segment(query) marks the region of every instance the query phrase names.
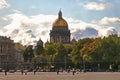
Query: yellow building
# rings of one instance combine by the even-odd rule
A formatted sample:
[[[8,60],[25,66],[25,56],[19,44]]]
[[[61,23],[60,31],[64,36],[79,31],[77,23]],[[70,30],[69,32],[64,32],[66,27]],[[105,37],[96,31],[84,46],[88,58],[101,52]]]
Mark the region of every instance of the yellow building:
[[[0,36],[0,68],[5,69],[14,69],[15,67],[15,51],[13,39],[12,41],[11,39],[6,37]]]

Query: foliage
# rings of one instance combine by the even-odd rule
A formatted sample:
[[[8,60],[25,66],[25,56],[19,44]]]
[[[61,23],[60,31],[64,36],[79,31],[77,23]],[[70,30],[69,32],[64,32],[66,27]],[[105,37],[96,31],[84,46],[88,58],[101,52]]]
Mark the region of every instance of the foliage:
[[[43,45],[40,41],[38,44],[37,42],[37,46],[36,44],[34,51],[36,56],[37,55],[40,55],[44,53],[44,50]]]
[[[45,51],[46,55],[54,55],[56,52],[55,48],[55,44],[47,44],[45,47]]]
[[[32,58],[32,60],[34,67],[42,67],[47,66],[48,62],[48,56],[43,55],[39,55],[39,56]]]
[[[33,46],[31,45],[29,45],[25,50],[23,56],[25,61],[30,61],[30,63],[33,57],[34,57],[33,48],[32,50]]]
[[[64,44],[58,43],[55,44],[56,48],[56,53],[54,57],[54,60],[55,66],[61,67],[64,66],[65,62],[66,51],[64,46],[62,45]]]
[[[71,44],[54,43],[47,43],[45,46],[45,47],[38,45],[37,46],[34,50],[35,50],[38,58],[39,55],[39,62],[43,60],[44,59],[42,58],[47,59],[45,60],[49,62],[45,62],[50,65],[53,65],[57,67],[65,67],[65,63],[67,64],[66,68],[67,67],[70,65],[74,65],[71,67],[80,67],[81,64],[83,67],[83,61],[84,61],[86,65],[93,67],[97,67],[98,64],[100,64],[100,67],[101,69],[103,65],[103,68],[108,68],[110,64],[114,64],[112,65],[117,66],[120,64],[120,38],[116,35],[110,35],[110,36],[102,38],[97,38],[91,39],[89,38],[81,39]],[[34,57],[32,46],[29,46],[25,49],[24,53],[24,57],[25,61]]]

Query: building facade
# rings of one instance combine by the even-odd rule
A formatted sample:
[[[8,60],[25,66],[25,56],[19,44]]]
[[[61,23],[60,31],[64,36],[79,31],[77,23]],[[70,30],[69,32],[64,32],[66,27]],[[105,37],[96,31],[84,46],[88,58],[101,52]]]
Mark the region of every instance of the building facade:
[[[70,30],[68,28],[68,24],[64,18],[63,20],[61,9],[58,13],[58,18],[54,21],[52,26],[52,30],[50,30],[50,42],[53,43],[58,43],[56,42],[65,43],[70,43]]]
[[[0,68],[5,69],[14,69],[15,67],[15,53],[14,44],[13,40],[9,40],[11,39],[6,37],[0,36]]]
[[[19,43],[15,43],[15,55],[16,65],[16,69],[22,69],[23,67],[24,60],[23,55],[24,51],[26,47]]]

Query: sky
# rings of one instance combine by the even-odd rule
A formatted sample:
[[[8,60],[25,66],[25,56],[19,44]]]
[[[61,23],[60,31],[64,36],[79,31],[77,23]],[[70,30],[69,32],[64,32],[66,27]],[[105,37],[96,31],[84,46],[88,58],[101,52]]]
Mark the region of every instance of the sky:
[[[0,0],[0,35],[10,37],[14,42],[18,42],[24,45],[34,45],[39,39],[43,40],[43,42],[49,41],[49,35],[50,31],[52,28],[52,23],[57,19],[59,10],[61,9],[63,16],[63,17],[67,22],[69,26],[69,28],[71,32],[71,39],[74,38],[77,40],[83,38],[90,37],[88,38],[102,37],[106,36],[106,37],[112,34],[118,34],[119,37],[120,35],[120,10],[119,3],[120,5],[120,0]]]

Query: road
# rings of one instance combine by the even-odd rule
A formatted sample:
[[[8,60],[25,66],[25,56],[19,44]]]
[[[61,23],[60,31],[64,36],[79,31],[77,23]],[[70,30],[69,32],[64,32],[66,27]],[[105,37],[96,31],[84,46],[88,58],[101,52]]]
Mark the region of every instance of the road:
[[[37,72],[34,76],[34,73],[32,72],[28,72],[27,75],[23,74],[23,75],[19,72],[11,73],[7,73],[6,77],[4,72],[0,72],[0,80],[120,80],[120,72],[90,72],[82,73],[84,72],[80,73],[76,73],[74,76],[72,73],[60,72],[58,76],[56,72]]]

